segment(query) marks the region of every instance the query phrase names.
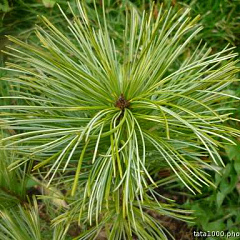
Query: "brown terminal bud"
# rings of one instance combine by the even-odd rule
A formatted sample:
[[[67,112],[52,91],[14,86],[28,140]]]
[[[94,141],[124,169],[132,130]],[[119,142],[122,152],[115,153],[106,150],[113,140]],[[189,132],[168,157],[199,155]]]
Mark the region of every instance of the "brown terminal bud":
[[[115,105],[115,106],[121,109],[121,110],[125,110],[124,109],[129,107],[130,104],[128,100],[127,101],[122,93],[116,102]]]

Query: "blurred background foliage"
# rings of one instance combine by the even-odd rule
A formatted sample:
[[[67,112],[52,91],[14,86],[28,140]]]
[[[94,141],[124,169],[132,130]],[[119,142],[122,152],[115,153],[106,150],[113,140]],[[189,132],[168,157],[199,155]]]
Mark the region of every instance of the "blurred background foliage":
[[[232,139],[236,142],[236,146],[227,146],[221,153],[225,160],[226,168],[220,169],[222,175],[216,174],[212,176],[217,187],[216,189],[206,187],[203,191],[203,194],[194,196],[189,194],[184,193],[183,185],[177,182],[167,188],[166,192],[166,196],[175,195],[176,200],[179,204],[183,204],[185,208],[195,210],[196,221],[188,226],[189,232],[193,229],[208,231],[214,230],[227,231],[239,231],[240,227],[240,139]],[[220,51],[228,44],[236,47],[236,51],[240,54],[240,0],[170,0],[156,1],[166,9],[171,8],[175,11],[181,8],[191,7],[191,16],[201,15],[201,23],[204,28],[189,48],[189,54],[185,55],[186,59],[194,48],[195,49],[198,43],[201,39],[214,49],[212,51]],[[4,35],[12,35],[27,41],[31,38],[34,42],[34,26],[39,22],[38,15],[43,15],[56,25],[63,28],[61,14],[56,3],[60,4],[63,10],[67,11],[67,1],[63,0],[0,0],[0,50],[4,50],[5,46],[9,44]],[[25,179],[21,179],[22,173],[17,170],[10,172],[6,167],[14,156],[14,154],[7,156],[5,152],[0,152],[0,199],[9,199],[6,204],[23,203],[27,201],[27,196],[31,196],[36,190],[34,179],[29,178]],[[106,10],[110,17],[113,37],[119,37],[122,28],[123,10],[126,5],[131,4],[141,11],[150,7],[150,1],[145,0],[105,0]],[[43,200],[39,203],[40,213],[40,218],[46,223],[41,225],[47,236],[52,236],[48,232],[49,228],[48,219],[49,216],[45,214],[45,209],[49,202]],[[232,110],[235,118],[240,119],[240,111],[239,102],[234,101],[227,103]],[[239,83],[235,83],[227,90],[233,95],[240,97],[240,87]],[[0,96],[6,95],[11,87],[2,81],[0,83]],[[90,12],[94,10],[94,5],[92,0],[85,0]],[[0,65],[4,67],[4,62],[8,59],[0,52]],[[74,236],[79,229],[73,227],[69,231],[69,237]],[[101,10],[103,1],[97,1],[97,8]],[[0,77],[7,75],[6,71],[0,69]],[[74,10],[75,0],[70,0],[70,2]],[[2,104],[7,104],[7,100],[0,100]],[[236,128],[240,128],[240,124],[234,123]],[[49,212],[54,215],[54,209],[50,209]],[[20,171],[28,172],[28,168]],[[228,125],[234,125],[230,121]],[[190,239],[189,236],[185,239]]]

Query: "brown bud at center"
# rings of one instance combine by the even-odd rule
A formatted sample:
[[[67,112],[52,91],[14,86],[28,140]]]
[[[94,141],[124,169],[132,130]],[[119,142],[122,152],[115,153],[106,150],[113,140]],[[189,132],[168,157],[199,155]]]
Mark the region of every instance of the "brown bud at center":
[[[115,105],[115,106],[121,109],[121,110],[125,110],[124,109],[129,107],[130,104],[128,100],[127,101],[122,93],[116,102]]]

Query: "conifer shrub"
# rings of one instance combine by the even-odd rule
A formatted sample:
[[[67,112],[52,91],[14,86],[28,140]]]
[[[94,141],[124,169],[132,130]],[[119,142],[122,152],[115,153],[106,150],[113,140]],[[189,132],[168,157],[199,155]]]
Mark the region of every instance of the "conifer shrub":
[[[90,18],[83,3],[76,1],[78,11],[74,11],[69,4],[72,14],[70,18],[62,11],[65,23],[68,27],[68,33],[60,30],[45,17],[41,17],[44,26],[36,26],[36,33],[40,44],[26,43],[11,36],[7,37],[12,43],[7,53],[12,60],[6,64],[10,74],[2,79],[11,85],[11,95],[3,98],[12,100],[10,105],[1,105],[1,126],[4,131],[12,134],[3,137],[1,144],[8,153],[15,151],[14,159],[7,168],[13,171],[20,168],[28,182],[41,187],[41,195],[36,198],[25,197],[29,204],[19,201],[10,210],[4,205],[1,210],[2,220],[0,224],[1,234],[8,239],[44,239],[45,235],[41,232],[38,202],[45,204],[53,228],[52,239],[68,239],[72,226],[79,226],[79,230],[74,239],[141,239],[167,239],[172,236],[159,220],[163,215],[187,221],[192,219],[189,211],[179,209],[172,200],[159,193],[158,187],[171,182],[177,177],[191,193],[201,193],[202,186],[214,186],[208,171],[218,171],[218,165],[225,166],[218,150],[229,144],[235,144],[230,138],[240,136],[240,131],[223,124],[228,120],[236,120],[231,117],[231,112],[223,107],[222,102],[234,97],[223,90],[236,80],[237,67],[233,48],[225,47],[222,51],[214,53],[201,41],[195,49],[189,48],[189,44],[202,29],[198,23],[199,17],[189,18],[189,9],[176,12],[170,10],[164,11],[160,5],[152,6],[148,11],[140,13],[131,5],[127,5],[119,26],[120,30],[118,35],[113,34],[111,26],[112,15],[106,12],[103,4],[100,12],[96,9],[94,18]],[[159,177],[159,172],[165,169],[171,173],[169,177]]]

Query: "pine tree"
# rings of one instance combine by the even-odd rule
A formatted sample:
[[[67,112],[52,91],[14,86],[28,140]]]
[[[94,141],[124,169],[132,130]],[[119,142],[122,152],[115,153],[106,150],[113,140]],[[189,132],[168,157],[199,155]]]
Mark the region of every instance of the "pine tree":
[[[43,27],[37,26],[36,33],[41,45],[23,42],[11,36],[7,37],[16,45],[9,47],[7,54],[14,59],[6,65],[11,74],[3,79],[11,85],[12,95],[4,97],[16,100],[17,104],[4,105],[0,107],[2,116],[1,125],[4,130],[14,130],[15,134],[3,138],[2,143],[7,154],[15,151],[14,159],[6,169],[12,169],[23,172],[24,176],[37,182],[51,193],[41,197],[50,204],[55,216],[52,220],[54,239],[64,239],[70,227],[77,222],[82,231],[76,239],[93,239],[102,234],[109,239],[166,239],[170,234],[154,216],[167,216],[188,221],[191,217],[188,211],[177,208],[172,201],[159,194],[157,189],[163,182],[167,184],[176,176],[191,193],[200,193],[203,185],[213,185],[206,169],[217,171],[217,165],[224,165],[218,150],[228,144],[234,144],[230,138],[240,135],[239,131],[223,124],[228,120],[234,120],[221,103],[232,97],[223,90],[236,79],[237,67],[233,48],[226,47],[220,52],[215,53],[200,42],[197,48],[189,52],[189,44],[203,28],[198,24],[199,16],[193,19],[189,17],[189,10],[180,10],[176,13],[170,10],[164,11],[161,6],[156,13],[156,6],[152,5],[151,9],[140,14],[133,6],[126,7],[122,20],[119,24],[121,31],[119,35],[114,35],[111,27],[110,14],[106,13],[103,4],[101,13],[96,10],[94,19],[90,18],[84,5],[77,1],[77,13],[69,6],[72,13],[71,19],[62,11],[69,33],[62,32],[46,18],[42,17]],[[41,232],[37,201],[34,197],[29,203],[17,202],[18,207],[9,209],[4,205],[2,209],[1,236],[7,239],[45,239]],[[171,176],[164,179],[156,178],[157,173],[167,167],[171,172]],[[1,189],[5,186],[2,180]]]

